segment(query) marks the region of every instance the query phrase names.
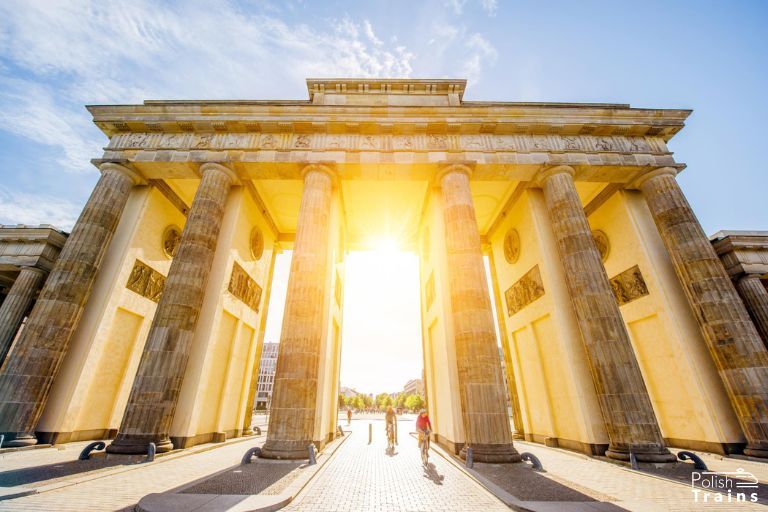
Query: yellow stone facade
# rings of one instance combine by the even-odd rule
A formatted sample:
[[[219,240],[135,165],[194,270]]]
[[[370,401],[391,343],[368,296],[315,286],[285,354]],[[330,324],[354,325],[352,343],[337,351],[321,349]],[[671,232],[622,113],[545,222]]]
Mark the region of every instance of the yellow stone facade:
[[[465,101],[463,80],[309,80],[309,101],[148,101],[141,105],[89,106],[95,122],[110,140],[97,164],[105,177],[130,188],[127,197],[104,205],[98,185],[78,225],[97,226],[99,237],[71,236],[67,244],[98,244],[86,265],[97,270],[76,289],[62,315],[49,362],[36,368],[7,362],[0,371],[0,430],[17,444],[115,438],[114,453],[134,453],[154,441],[161,451],[248,434],[275,257],[283,248],[294,251],[266,453],[276,457],[300,457],[310,442],[321,446],[335,437],[346,254],[385,234],[420,255],[421,309],[426,396],[437,440],[460,454],[473,447],[475,460],[519,461],[505,421],[500,361],[492,336],[491,300],[495,302],[517,437],[584,452],[626,458],[631,450],[650,460],[669,460],[665,446],[731,453],[747,447],[754,456],[768,455],[768,419],[765,414],[767,354],[754,326],[713,319],[696,295],[694,262],[676,249],[681,241],[700,242],[698,232],[674,232],[674,222],[658,212],[669,196],[655,195],[656,215],[648,208],[648,182],[683,170],[666,145],[683,126],[689,111],[640,109],[611,104],[544,104]],[[726,345],[741,363],[728,367],[717,343],[735,332],[742,341]],[[565,210],[582,228],[578,237],[573,224],[551,216],[561,207],[559,192],[575,201]],[[22,355],[45,345],[34,333],[19,337]],[[137,425],[154,403],[164,411],[157,421]],[[66,262],[77,258],[65,250],[51,276],[64,276]],[[746,314],[731,285],[726,305]],[[483,256],[489,261],[492,289],[485,287]],[[221,182],[200,185],[215,167]],[[154,377],[166,379],[168,391],[151,387]],[[177,246],[187,260],[171,268]],[[646,415],[642,428],[622,419]],[[213,256],[202,268],[195,251]],[[55,315],[36,306],[31,316]],[[42,378],[53,379],[50,388],[36,384]],[[157,308],[167,312],[153,325]],[[561,173],[548,191],[551,173]],[[609,357],[622,352],[630,362]],[[749,384],[735,376],[753,375]]]

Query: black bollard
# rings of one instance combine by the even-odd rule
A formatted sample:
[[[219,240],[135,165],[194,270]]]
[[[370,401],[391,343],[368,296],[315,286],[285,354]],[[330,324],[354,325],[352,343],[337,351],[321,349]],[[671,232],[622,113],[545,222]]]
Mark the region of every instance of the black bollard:
[[[152,442],[151,441],[148,445],[148,447],[147,458],[145,462],[150,462],[154,461],[155,456],[156,452],[156,444]]]
[[[241,464],[251,464],[253,457],[259,457],[261,452],[261,447],[253,447],[248,450],[244,455],[241,460]]]
[[[473,449],[474,448],[470,447],[466,449],[466,455],[465,466],[468,468],[473,468]]]
[[[315,447],[313,444],[309,444],[307,448],[308,449],[309,457],[308,465],[315,465],[316,463]]]
[[[681,451],[676,455],[681,461],[689,460],[693,461],[695,469],[699,470],[708,471],[708,469],[704,461],[700,457],[693,453],[689,451]]]
[[[539,471],[543,471],[543,467],[539,459],[533,454],[529,452],[522,452],[521,455],[521,460],[530,462],[532,465],[532,469]]]
[[[91,452],[95,450],[102,450],[106,447],[105,443],[101,441],[97,441],[89,444],[82,450],[78,458],[80,460],[89,460]]]

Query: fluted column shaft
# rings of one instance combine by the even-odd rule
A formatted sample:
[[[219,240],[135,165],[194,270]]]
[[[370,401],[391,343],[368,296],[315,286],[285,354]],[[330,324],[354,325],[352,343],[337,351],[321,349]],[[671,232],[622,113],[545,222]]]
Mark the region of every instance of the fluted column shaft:
[[[0,370],[0,433],[6,433],[7,446],[19,446],[36,443],[33,433],[47,399],[53,381],[59,369],[92,288],[106,251],[112,239],[132,188],[140,180],[134,172],[120,165],[108,163],[101,166],[102,174],[65,244],[45,284],[10,357]]]
[[[23,267],[13,284],[6,298],[0,307],[0,367],[5,359],[25,315],[33,301],[35,296],[45,279],[46,273],[43,269],[32,267]]]
[[[754,323],[765,344],[768,345],[768,291],[759,276],[754,274],[748,274],[741,277],[737,282],[737,288],[739,294],[743,300]]]
[[[607,456],[628,461],[630,451],[634,452],[639,460],[653,462],[672,462],[676,458],[667,450],[625,325],[576,189],[571,168],[563,166],[544,171],[540,178],[561,261],[565,271],[566,282],[582,336],[591,370],[597,396],[610,442]]]
[[[703,335],[746,437],[749,443],[744,453],[768,458],[768,352],[722,264],[681,190],[675,178],[675,170],[665,168],[653,172],[637,184],[644,196]]]
[[[328,257],[330,236],[329,228],[332,204],[333,177],[329,169],[318,165],[309,165],[304,171],[304,188],[302,196],[286,297],[280,344],[271,405],[267,440],[262,449],[262,457],[292,459],[306,458],[307,446],[314,441],[314,433],[321,342],[323,329],[323,314],[326,290],[326,276],[330,262]]]
[[[169,435],[203,299],[215,252],[228,194],[236,179],[231,170],[218,164],[211,163],[201,166],[202,177],[190,209],[177,253],[172,262],[151,326],[117,437],[107,449],[110,453],[146,453],[148,443],[155,442],[158,452],[165,452],[173,448]]]
[[[461,404],[465,435],[465,444],[461,452],[461,457],[466,457],[466,449],[472,447],[475,462],[515,462],[521,460],[513,445],[507,414],[500,360],[489,293],[481,248],[481,243],[469,181],[469,169],[462,165],[452,165],[442,170],[440,178],[447,258],[447,268]]]

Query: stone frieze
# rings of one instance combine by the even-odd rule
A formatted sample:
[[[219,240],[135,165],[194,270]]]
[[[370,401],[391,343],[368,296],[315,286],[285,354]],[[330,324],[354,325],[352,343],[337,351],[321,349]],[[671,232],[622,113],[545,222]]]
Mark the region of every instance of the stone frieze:
[[[159,302],[165,282],[166,277],[148,265],[137,259],[126,284],[126,288],[136,293],[157,303]]]
[[[524,308],[528,305],[544,295],[545,291],[543,285],[538,265],[536,265],[523,276],[505,292],[505,298],[508,312],[508,316],[512,316]]]
[[[611,286],[617,301],[620,306],[626,304],[639,298],[649,294],[647,287],[639,267],[636,265],[610,279]]]
[[[256,312],[258,312],[262,293],[262,289],[237,262],[235,262],[232,271],[228,287],[230,293]]]
[[[381,134],[344,134],[252,133],[150,133],[118,133],[111,138],[108,150],[171,150],[188,151],[203,150],[320,151],[385,152],[393,151],[408,152],[454,151],[479,152],[557,152],[669,154],[663,139],[653,137],[576,135],[499,135],[419,134],[403,135]]]

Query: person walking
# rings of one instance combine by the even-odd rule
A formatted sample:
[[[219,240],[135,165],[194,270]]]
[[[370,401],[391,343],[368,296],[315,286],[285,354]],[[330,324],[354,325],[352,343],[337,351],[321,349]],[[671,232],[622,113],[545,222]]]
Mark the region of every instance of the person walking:
[[[347,410],[347,416],[348,426],[351,425],[352,413],[351,407],[348,407]]]
[[[397,423],[396,425],[397,418],[396,414],[392,406],[390,405],[386,407],[385,418],[385,427],[387,436],[388,446],[389,449],[394,449],[396,442],[396,431]]]

